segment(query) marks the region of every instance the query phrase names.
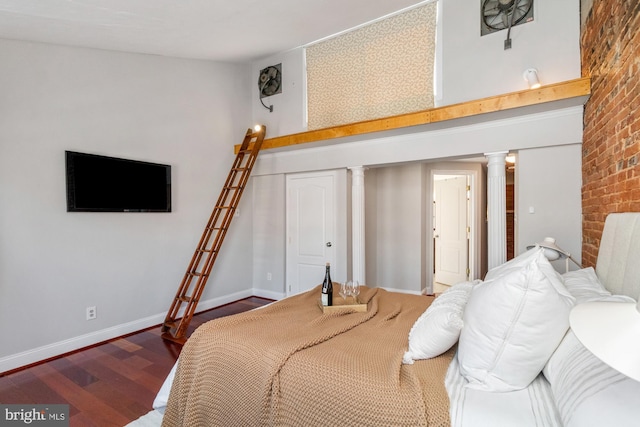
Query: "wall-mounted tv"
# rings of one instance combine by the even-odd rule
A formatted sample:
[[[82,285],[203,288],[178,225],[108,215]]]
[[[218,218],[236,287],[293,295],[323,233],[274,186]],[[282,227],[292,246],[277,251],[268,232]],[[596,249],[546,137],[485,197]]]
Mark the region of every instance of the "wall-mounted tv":
[[[166,165],[76,152],[66,150],[66,172],[67,212],[171,212],[171,165]]]

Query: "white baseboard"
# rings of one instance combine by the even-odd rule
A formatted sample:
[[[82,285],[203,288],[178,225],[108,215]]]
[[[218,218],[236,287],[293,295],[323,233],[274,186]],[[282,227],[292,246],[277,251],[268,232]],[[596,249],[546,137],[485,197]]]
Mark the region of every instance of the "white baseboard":
[[[274,300],[280,300],[286,297],[285,293],[281,292],[276,292],[268,290],[254,288],[253,291],[253,296]]]
[[[399,289],[387,287],[379,287],[386,290],[390,292],[402,293],[406,294],[419,295],[425,294],[421,291],[416,291],[403,289]]]
[[[93,332],[46,345],[0,358],[0,373],[16,369],[71,352],[125,335],[152,327],[163,323],[167,312],[165,312]],[[198,302],[198,312],[203,311],[240,300],[254,295],[251,288],[243,291],[224,296]],[[272,296],[256,295],[271,299],[277,299]]]
[[[145,318],[82,335],[53,343],[22,352],[0,358],[0,373],[8,371],[32,364],[105,341],[137,331],[145,329],[163,322],[166,314],[158,314]]]

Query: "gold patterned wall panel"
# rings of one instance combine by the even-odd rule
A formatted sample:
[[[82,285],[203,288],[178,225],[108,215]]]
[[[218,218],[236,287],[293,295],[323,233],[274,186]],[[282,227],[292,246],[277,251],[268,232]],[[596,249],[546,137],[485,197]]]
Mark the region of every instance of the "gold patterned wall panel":
[[[433,108],[433,81],[435,46],[436,2],[432,2],[314,45],[306,49],[308,105],[308,129],[311,130],[384,117]]]

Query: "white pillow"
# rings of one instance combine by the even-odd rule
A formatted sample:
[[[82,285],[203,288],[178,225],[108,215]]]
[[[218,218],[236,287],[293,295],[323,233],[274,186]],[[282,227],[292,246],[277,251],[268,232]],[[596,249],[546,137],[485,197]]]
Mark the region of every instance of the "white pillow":
[[[610,296],[611,294],[602,284],[597,276],[595,270],[591,267],[590,267],[568,272],[562,275],[565,286],[571,295],[576,298],[576,304],[599,299]]]
[[[461,373],[469,382],[467,387],[488,391],[510,391],[524,388],[530,384],[541,371],[569,328],[569,313],[574,304],[574,299],[565,288],[559,275],[544,256],[543,249],[538,248],[528,255],[528,262],[522,266],[506,269],[494,279],[482,283],[473,288],[463,316],[464,326],[459,340],[458,353]]]
[[[463,312],[473,285],[481,281],[477,280],[473,282],[464,282],[454,285],[436,298],[422,315],[417,319],[409,333],[408,351],[404,353],[403,364],[413,364],[415,360],[427,359],[438,356],[452,347],[458,340],[463,324],[462,320]]]
[[[530,263],[532,259],[538,258],[538,253],[543,250],[538,247],[535,247],[521,254],[507,262],[495,267],[488,272],[485,277],[485,281],[496,279],[507,274],[511,273],[524,267]]]

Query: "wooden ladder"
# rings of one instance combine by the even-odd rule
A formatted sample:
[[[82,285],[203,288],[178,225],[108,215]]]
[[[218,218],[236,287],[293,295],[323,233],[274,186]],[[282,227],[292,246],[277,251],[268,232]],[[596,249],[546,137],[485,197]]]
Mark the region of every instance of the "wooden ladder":
[[[182,344],[187,341],[186,332],[192,318],[224,239],[239,203],[265,136],[265,126],[260,126],[259,130],[248,129],[242,144],[199,242],[162,326],[162,338]]]

